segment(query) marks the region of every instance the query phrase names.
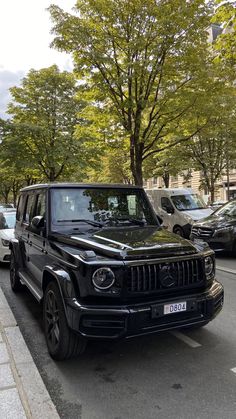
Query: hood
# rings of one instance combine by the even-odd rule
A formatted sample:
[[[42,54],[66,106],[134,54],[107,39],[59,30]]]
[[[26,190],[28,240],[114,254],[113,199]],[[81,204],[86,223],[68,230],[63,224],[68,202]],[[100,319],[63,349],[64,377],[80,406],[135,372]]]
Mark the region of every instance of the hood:
[[[93,250],[96,254],[121,259],[134,259],[163,256],[175,256],[185,254],[192,254],[197,252],[197,249],[193,243],[169,232],[164,229],[156,227],[135,227],[133,228],[121,227],[119,228],[110,228],[104,229],[94,232],[91,234],[77,235],[73,234],[68,236],[57,234],[57,241],[84,250]],[[78,255],[78,250],[76,252]]]
[[[210,208],[205,208],[205,209],[187,210],[184,211],[184,214],[188,215],[190,217],[195,221],[202,219],[208,216],[213,213],[213,210]]]
[[[14,238],[14,229],[3,229],[5,230],[0,230],[0,237],[6,240],[10,240]]]
[[[213,229],[218,228],[224,227],[232,225],[236,225],[236,218],[232,218],[225,215],[223,216],[213,213],[213,214],[197,222],[195,225],[199,227],[208,227]]]

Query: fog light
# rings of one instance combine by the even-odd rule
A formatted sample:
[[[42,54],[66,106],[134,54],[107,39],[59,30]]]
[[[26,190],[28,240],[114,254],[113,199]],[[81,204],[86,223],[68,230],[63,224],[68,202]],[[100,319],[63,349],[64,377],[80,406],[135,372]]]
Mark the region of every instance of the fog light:
[[[215,265],[213,257],[209,256],[208,255],[205,259],[205,273],[207,277],[213,276],[214,272]]]
[[[114,284],[115,280],[115,276],[113,272],[110,268],[98,268],[93,274],[92,279],[93,285],[97,288],[101,290],[105,290],[109,288]]]

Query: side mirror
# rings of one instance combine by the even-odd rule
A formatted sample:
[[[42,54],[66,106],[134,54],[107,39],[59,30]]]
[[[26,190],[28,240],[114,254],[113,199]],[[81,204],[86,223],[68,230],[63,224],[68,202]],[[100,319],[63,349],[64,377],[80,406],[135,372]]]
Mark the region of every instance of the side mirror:
[[[44,217],[42,216],[35,216],[31,221],[31,226],[37,229],[39,229],[43,227],[44,227]]]
[[[172,206],[168,206],[164,205],[161,207],[169,214],[173,214],[174,212],[174,208]]]

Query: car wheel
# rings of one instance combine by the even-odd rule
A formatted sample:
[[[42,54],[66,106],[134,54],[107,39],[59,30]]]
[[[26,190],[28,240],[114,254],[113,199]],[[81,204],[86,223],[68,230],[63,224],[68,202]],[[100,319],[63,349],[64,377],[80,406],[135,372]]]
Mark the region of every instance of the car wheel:
[[[232,248],[232,255],[236,257],[236,241],[235,241]]]
[[[62,299],[57,283],[53,281],[48,284],[44,297],[43,306],[43,313],[44,329],[48,350],[52,358],[59,361],[71,358],[79,355],[84,352],[86,345],[86,339],[81,336],[75,334],[68,326],[64,308]]]
[[[178,236],[184,237],[184,233],[183,229],[179,226],[176,226],[173,230],[174,233],[180,235]]]
[[[22,290],[24,287],[24,286],[21,282],[18,273],[19,267],[14,254],[12,250],[11,252],[10,261],[10,280],[11,288],[14,292],[18,292]]]

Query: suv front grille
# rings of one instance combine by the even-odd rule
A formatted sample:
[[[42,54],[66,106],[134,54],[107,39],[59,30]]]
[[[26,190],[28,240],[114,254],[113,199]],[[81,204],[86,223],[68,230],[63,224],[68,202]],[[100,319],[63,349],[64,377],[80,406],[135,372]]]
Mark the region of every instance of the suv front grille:
[[[204,279],[202,261],[201,259],[194,259],[188,260],[153,264],[149,264],[137,266],[132,266],[128,267],[127,289],[128,293],[147,293],[160,291],[177,289],[182,288],[199,286],[204,283]]]
[[[210,228],[205,227],[201,227],[193,226],[191,231],[191,235],[193,235],[195,237],[205,239],[203,238],[208,238],[212,237],[214,231]]]

